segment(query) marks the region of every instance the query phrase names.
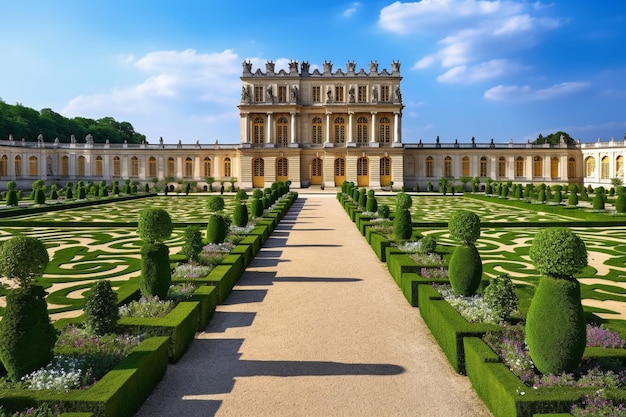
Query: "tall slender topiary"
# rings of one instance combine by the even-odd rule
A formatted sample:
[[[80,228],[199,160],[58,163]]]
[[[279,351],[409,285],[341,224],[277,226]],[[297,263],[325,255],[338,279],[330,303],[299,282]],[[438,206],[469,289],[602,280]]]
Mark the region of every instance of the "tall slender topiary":
[[[207,227],[207,243],[223,243],[227,235],[228,230],[227,225],[223,217],[220,213],[224,208],[225,205],[223,197],[215,195],[217,196],[210,196],[207,202],[207,207],[212,213],[208,220]]]
[[[182,247],[182,253],[186,256],[188,260],[192,262],[197,261],[203,247],[202,236],[201,232],[199,227],[195,225],[191,225],[186,227],[184,234],[184,243]]]
[[[56,334],[48,315],[45,297],[46,293],[41,286],[31,284],[32,280],[42,274],[49,260],[47,252],[43,244],[36,238],[24,236],[16,236],[5,242],[0,249],[0,274],[18,283],[18,288],[9,291],[6,298],[6,308],[3,319],[0,323],[0,358],[10,378],[15,380],[46,365],[52,360]]]
[[[361,209],[365,210],[367,205],[367,198],[368,200],[367,194],[367,190],[364,188],[362,188],[359,193],[358,204]]]
[[[173,228],[170,215],[164,209],[158,208],[146,208],[140,214],[140,218],[138,224],[138,234],[144,241],[141,250],[141,261],[142,279],[140,283],[140,287],[141,291],[144,296],[157,296],[162,299],[166,298],[169,287],[171,283],[171,273],[169,261],[169,248],[162,242],[171,236]]]
[[[623,192],[619,192],[616,200],[615,207],[617,213],[625,213],[626,211],[626,196]]]
[[[412,221],[409,209],[412,204],[412,197],[406,193],[401,192],[396,195],[396,212],[393,224],[393,235],[396,240],[406,240],[411,238],[412,232]]]
[[[243,227],[247,226],[249,218],[248,206],[244,203],[236,204],[233,210],[232,220],[234,225],[238,227]]]
[[[96,282],[91,290],[87,293],[85,298],[84,317],[85,328],[90,332],[97,335],[102,335],[114,332],[119,318],[119,311],[117,303],[117,295],[113,290],[109,281],[104,279],[96,281]]]
[[[530,355],[537,369],[545,374],[558,374],[575,370],[583,355],[586,344],[586,323],[581,302],[580,285],[573,275],[581,271],[587,264],[587,252],[583,240],[567,228],[548,228],[537,233],[528,253],[537,270],[542,274],[528,311],[526,323],[526,339]]]
[[[368,192],[368,196],[366,206],[366,211],[372,213],[373,213],[377,212],[378,206],[377,200],[375,197],[375,191],[373,190],[369,190]]]
[[[464,243],[455,249],[449,263],[448,272],[451,285],[455,295],[471,296],[475,293],[481,282],[483,269],[480,254],[473,243],[480,237],[480,219],[474,212],[463,210],[459,210],[451,215],[448,222],[448,226],[452,239],[460,240]]]

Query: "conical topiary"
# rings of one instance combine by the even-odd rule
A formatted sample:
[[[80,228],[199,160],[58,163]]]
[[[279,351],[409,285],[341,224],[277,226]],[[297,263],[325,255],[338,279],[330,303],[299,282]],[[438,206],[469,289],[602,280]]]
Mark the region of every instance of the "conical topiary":
[[[529,252],[530,257],[538,271],[543,274],[531,302],[526,321],[526,339],[530,356],[538,370],[545,374],[557,374],[574,371],[583,356],[586,344],[586,323],[581,302],[580,287],[573,274],[580,272],[587,264],[587,252],[583,240],[566,228],[550,228],[539,231],[534,239]]]
[[[577,206],[579,202],[577,193],[575,191],[571,191],[568,198],[568,205],[573,206]]]

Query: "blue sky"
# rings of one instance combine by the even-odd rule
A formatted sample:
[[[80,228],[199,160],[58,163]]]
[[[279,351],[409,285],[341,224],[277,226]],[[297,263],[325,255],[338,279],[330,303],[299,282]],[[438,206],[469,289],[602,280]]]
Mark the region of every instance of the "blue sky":
[[[3,0],[0,4],[0,99],[9,104],[19,103],[36,109],[49,108],[67,117],[112,118],[129,122],[153,144],[161,135],[166,143],[215,143],[239,143],[240,78],[244,59],[253,61],[253,70],[264,69],[266,60],[274,61],[278,70],[292,60],[310,62],[312,69],[332,60],[335,70],[354,60],[358,69],[368,69],[371,59],[389,70],[394,59],[402,62],[403,142],[433,142],[438,134],[443,142],[469,142],[473,135],[478,142],[524,141],[561,130],[584,142],[624,138],[626,131],[626,3],[622,0],[583,1],[559,0],[546,2],[454,0],[425,0],[414,2],[369,1],[355,2],[331,1],[298,2],[278,0],[270,2],[132,0],[99,2],[79,0]]]

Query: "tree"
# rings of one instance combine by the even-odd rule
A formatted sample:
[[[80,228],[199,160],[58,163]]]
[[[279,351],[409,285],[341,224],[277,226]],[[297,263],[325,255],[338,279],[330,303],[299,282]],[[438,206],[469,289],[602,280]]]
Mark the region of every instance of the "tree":
[[[184,238],[184,244],[182,248],[182,253],[191,261],[197,261],[199,255],[203,248],[202,237],[201,232],[199,227],[194,225],[190,225],[185,229]]]
[[[7,278],[12,280],[19,284],[20,287],[24,288],[28,286],[32,280],[42,274],[49,261],[49,257],[46,249],[42,242],[36,238],[27,236],[15,236],[4,242],[0,248],[0,273]]]
[[[567,145],[573,145],[577,142],[566,132],[559,131],[555,133],[552,133],[545,137],[540,133],[533,143],[538,144],[546,144],[557,145],[561,143],[561,137],[563,138],[563,142]]]
[[[104,279],[96,281],[96,282],[90,291],[86,293],[84,311],[85,317],[84,321],[86,329],[90,332],[97,335],[102,335],[114,332],[119,318],[119,311],[117,303],[117,295],[113,290],[109,281]]]

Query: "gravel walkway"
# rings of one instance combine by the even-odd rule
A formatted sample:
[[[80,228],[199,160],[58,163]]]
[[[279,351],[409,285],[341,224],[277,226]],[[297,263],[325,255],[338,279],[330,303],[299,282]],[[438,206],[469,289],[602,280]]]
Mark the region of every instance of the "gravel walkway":
[[[169,366],[166,375],[135,417],[182,416],[352,416],[356,417],[377,416],[492,416],[471,388],[469,380],[453,371],[419,315],[418,309],[410,307],[383,264],[378,259],[337,201],[334,194],[302,194],[244,274],[227,301],[219,307],[205,332],[200,332],[180,362]]]

